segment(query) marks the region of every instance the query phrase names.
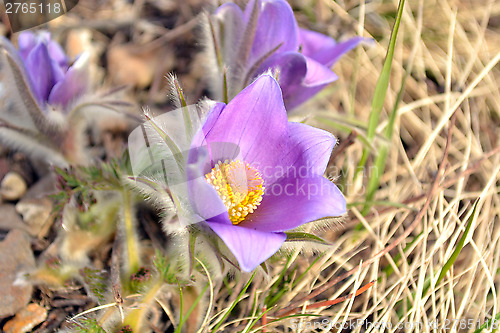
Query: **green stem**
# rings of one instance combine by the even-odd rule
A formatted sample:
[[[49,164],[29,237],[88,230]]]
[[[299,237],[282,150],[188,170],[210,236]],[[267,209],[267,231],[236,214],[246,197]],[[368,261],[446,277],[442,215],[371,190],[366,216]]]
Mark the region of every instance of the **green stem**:
[[[150,308],[149,305],[155,298],[157,294],[164,285],[162,280],[158,279],[146,292],[140,303],[142,305],[137,309],[132,310],[126,318],[124,325],[129,325],[132,329],[133,332],[140,332],[143,327],[143,321],[146,317],[146,315]]]
[[[129,276],[135,272],[137,272],[140,266],[139,251],[136,239],[134,224],[133,219],[133,212],[132,205],[129,192],[125,190],[122,191],[123,201],[123,219],[125,230],[127,253],[128,264],[129,270]]]

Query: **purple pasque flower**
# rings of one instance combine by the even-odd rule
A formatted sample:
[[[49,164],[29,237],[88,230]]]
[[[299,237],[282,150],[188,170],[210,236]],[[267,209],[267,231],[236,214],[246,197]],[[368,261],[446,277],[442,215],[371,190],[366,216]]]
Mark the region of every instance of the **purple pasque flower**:
[[[234,255],[243,271],[251,271],[279,250],[287,237],[284,232],[321,218],[339,216],[346,212],[346,203],[342,194],[336,186],[323,176],[336,141],[331,133],[299,123],[288,122],[281,90],[275,79],[269,75],[263,75],[236,96],[228,104],[218,103],[210,110],[202,127],[194,137],[187,167],[188,179],[192,179],[189,194],[194,210],[222,240]]]
[[[20,33],[18,40],[19,54],[26,69],[33,93],[44,110],[47,104],[61,107],[65,110],[77,98],[83,95],[88,89],[89,82],[88,71],[86,67],[88,60],[88,56],[83,53],[70,67],[68,58],[59,44],[52,40],[48,32],[43,32],[36,34],[30,31],[25,31]]]
[[[270,69],[280,69],[279,81],[283,94],[285,105],[288,110],[294,108],[312,97],[330,83],[336,80],[338,76],[329,68],[334,64],[346,53],[368,38],[356,37],[338,44],[333,38],[319,33],[299,28],[291,7],[285,0],[250,0],[245,9],[241,10],[236,4],[227,3],[218,8],[212,22],[215,50],[218,50],[224,66],[228,67],[227,72],[230,98],[235,95],[256,77]]]

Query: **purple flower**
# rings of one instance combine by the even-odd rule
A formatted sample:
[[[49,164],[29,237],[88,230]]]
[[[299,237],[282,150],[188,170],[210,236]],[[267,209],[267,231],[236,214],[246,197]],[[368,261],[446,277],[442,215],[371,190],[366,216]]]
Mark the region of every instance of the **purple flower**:
[[[213,26],[215,36],[216,50],[220,50],[220,55],[228,69],[228,84],[230,88],[230,97],[235,95],[255,78],[271,69],[280,69],[279,81],[287,109],[291,109],[311,98],[328,84],[336,80],[338,76],[329,68],[340,59],[340,57],[363,41],[369,41],[365,38],[355,37],[339,44],[333,39],[319,33],[299,28],[290,5],[284,0],[250,0],[243,12],[236,4],[228,3],[221,6],[215,13],[216,20]]]
[[[32,90],[39,103],[45,108],[46,104],[61,106],[64,109],[77,98],[81,96],[87,91],[89,79],[86,64],[88,59],[86,55],[80,56],[71,67],[69,64],[69,60],[59,44],[51,40],[49,32],[42,32],[37,35],[30,31],[21,32],[18,39],[19,53],[28,75]]]
[[[330,133],[299,123],[288,122],[280,86],[271,75],[263,75],[232,99],[228,104],[218,103],[210,111],[202,127],[194,137],[187,170],[191,185],[189,193],[194,210],[222,240],[237,259],[242,270],[251,271],[275,253],[287,238],[284,232],[320,218],[339,216],[346,212],[346,202],[338,188],[323,176],[336,140]]]

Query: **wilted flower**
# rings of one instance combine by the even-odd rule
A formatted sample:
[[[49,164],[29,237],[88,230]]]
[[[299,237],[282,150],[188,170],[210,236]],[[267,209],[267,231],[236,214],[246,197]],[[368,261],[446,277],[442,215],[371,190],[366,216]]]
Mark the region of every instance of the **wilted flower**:
[[[222,240],[236,257],[242,270],[251,271],[281,248],[287,237],[284,231],[296,228],[305,223],[327,217],[340,216],[347,211],[344,197],[335,185],[323,176],[336,140],[330,133],[299,123],[288,122],[280,86],[271,75],[263,75],[237,95],[229,104],[218,103],[210,111],[202,127],[194,137],[187,168],[190,189],[189,194],[194,210]]]
[[[73,65],[69,66],[69,60],[59,44],[52,40],[48,32],[41,32],[38,35],[30,31],[21,32],[18,38],[19,54],[24,64],[30,81],[31,87],[38,101],[43,107],[47,104],[62,107],[65,111],[67,106],[77,98],[82,96],[88,89],[89,81],[88,71],[86,65],[88,61],[88,57],[86,52],[77,58]]]
[[[330,68],[340,57],[360,43],[369,39],[356,37],[338,44],[334,39],[319,33],[299,28],[290,5],[284,0],[250,0],[243,12],[235,3],[227,3],[218,8],[214,15],[214,19],[210,19],[210,34],[214,46],[209,51],[217,57],[219,73],[227,68],[227,85],[229,89],[229,98],[234,96],[259,75],[271,69],[279,69],[279,81],[283,94],[284,101],[288,110],[297,106],[312,97],[328,84],[336,80],[337,76]],[[217,87],[223,87],[224,83],[218,83]]]

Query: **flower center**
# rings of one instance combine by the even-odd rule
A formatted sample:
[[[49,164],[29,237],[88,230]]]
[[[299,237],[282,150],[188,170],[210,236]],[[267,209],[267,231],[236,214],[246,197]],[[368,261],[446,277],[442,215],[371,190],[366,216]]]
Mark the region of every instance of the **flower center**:
[[[261,203],[264,190],[263,184],[264,182],[258,171],[247,163],[237,160],[230,162],[227,160],[223,163],[219,161],[211,171],[205,175],[207,181],[217,192],[222,200],[228,211],[230,220],[234,224],[238,224],[244,220],[248,214],[253,213]]]

